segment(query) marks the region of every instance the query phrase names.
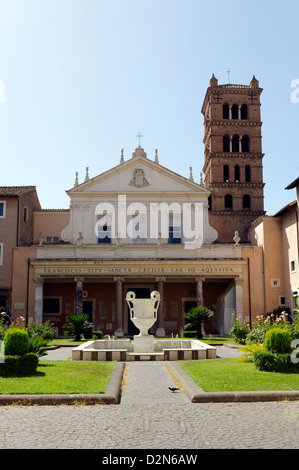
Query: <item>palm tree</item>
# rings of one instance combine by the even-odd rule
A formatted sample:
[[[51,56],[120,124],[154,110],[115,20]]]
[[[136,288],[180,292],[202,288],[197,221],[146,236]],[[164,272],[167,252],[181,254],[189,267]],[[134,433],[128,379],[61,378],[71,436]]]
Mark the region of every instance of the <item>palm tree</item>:
[[[192,307],[185,315],[186,320],[189,322],[185,325],[185,329],[195,329],[196,331],[196,335],[198,339],[202,338],[203,335],[201,331],[202,325],[204,323],[210,322],[211,318],[214,314],[214,312],[203,306],[198,306],[200,307]]]
[[[88,320],[88,314],[80,313],[76,314],[70,314],[68,318],[69,322],[65,326],[64,324],[64,328],[70,335],[75,336],[75,341],[80,341],[81,337],[84,332],[85,327]]]

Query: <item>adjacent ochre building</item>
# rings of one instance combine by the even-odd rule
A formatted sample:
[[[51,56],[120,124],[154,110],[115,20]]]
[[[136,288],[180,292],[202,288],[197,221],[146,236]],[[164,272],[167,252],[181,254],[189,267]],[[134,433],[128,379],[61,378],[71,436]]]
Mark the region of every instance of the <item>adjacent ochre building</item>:
[[[203,171],[204,175],[199,182],[194,181],[191,167],[188,179],[164,167],[158,153],[149,158],[140,144],[129,159],[125,158],[122,150],[119,164],[102,174],[90,178],[87,171],[85,179],[80,185],[76,175],[74,187],[67,191],[70,199],[70,208],[65,210],[42,210],[38,204],[34,209],[33,240],[25,246],[14,245],[11,266],[11,299],[5,305],[12,310],[14,318],[21,316],[38,321],[52,320],[60,336],[70,313],[85,311],[96,329],[119,336],[135,334],[125,299],[126,292],[133,289],[138,297],[148,297],[152,290],[159,290],[161,298],[158,320],[153,332],[158,336],[178,334],[184,326],[184,313],[192,306],[204,304],[215,312],[212,323],[206,326],[206,333],[229,334],[233,312],[242,316],[245,321],[251,323],[256,316],[269,312],[278,307],[294,307],[294,297],[299,289],[298,266],[298,178],[288,189],[297,188],[297,200],[272,217],[265,216],[263,201],[263,188],[260,104],[261,88],[254,76],[249,85],[219,85],[217,80],[213,75],[203,103],[205,153]],[[0,224],[0,245],[4,235]]]

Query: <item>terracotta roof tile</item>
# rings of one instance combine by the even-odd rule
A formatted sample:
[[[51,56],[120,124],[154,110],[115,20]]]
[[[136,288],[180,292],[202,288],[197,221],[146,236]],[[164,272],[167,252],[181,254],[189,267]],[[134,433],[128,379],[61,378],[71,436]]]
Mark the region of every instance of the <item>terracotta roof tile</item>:
[[[35,186],[0,186],[0,196],[5,197],[5,196],[10,197],[15,196],[19,196],[27,192],[29,192],[33,190],[37,190]]]

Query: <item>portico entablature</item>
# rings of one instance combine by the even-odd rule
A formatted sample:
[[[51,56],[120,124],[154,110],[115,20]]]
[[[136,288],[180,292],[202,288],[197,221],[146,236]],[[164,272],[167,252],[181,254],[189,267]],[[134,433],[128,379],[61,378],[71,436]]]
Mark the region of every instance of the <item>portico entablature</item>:
[[[206,278],[233,278],[238,280],[242,280],[243,268],[246,264],[246,260],[239,259],[223,260],[190,260],[177,262],[177,260],[152,260],[148,261],[124,260],[119,260],[115,261],[109,260],[86,260],[82,261],[78,260],[36,260],[31,261],[31,265],[35,268],[35,275],[45,278],[60,278],[84,276],[84,279],[99,277],[99,278],[120,276],[150,278],[148,277],[166,276],[167,279],[184,277],[193,278],[200,276]]]

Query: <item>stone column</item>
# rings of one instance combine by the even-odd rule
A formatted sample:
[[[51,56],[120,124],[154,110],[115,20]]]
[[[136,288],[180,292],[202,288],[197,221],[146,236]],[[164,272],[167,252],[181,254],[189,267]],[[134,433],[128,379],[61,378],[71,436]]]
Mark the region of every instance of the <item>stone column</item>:
[[[241,105],[239,105],[238,108],[238,120],[241,120]]]
[[[204,279],[201,277],[197,277],[196,280],[196,298],[197,306],[202,306],[204,305],[203,294],[203,283]]]
[[[165,337],[164,320],[163,316],[164,298],[164,294],[163,296],[164,290],[164,284],[163,284],[166,280],[166,278],[161,276],[161,277],[156,278],[157,284],[157,289],[160,294],[160,301],[157,318],[157,323],[156,336],[159,337]]]
[[[197,307],[201,307],[204,306],[203,291],[203,284],[204,278],[200,277],[197,277],[196,280],[196,297]],[[204,324],[202,324],[201,327],[201,331],[202,335],[205,335]]]
[[[75,278],[76,286],[76,293],[75,308],[75,312],[76,314],[81,313],[83,313],[83,283],[84,279],[82,278]]]
[[[230,104],[229,109],[229,120],[233,119],[232,118],[232,107]]]
[[[241,154],[242,150],[242,136],[240,136],[239,139],[239,151]]]
[[[117,277],[113,279],[116,283],[116,329],[114,334],[118,337],[122,337],[124,336],[123,323],[123,287],[122,289],[123,278],[121,277]]]
[[[230,136],[229,147],[229,152],[232,153],[232,136]]]
[[[241,318],[243,322],[243,282],[242,278],[241,278],[237,277],[239,278],[235,278],[235,301],[236,315],[241,317]]]
[[[43,317],[43,287],[44,279],[40,277],[36,277],[34,278],[35,286],[35,322],[40,323],[42,323]]]

